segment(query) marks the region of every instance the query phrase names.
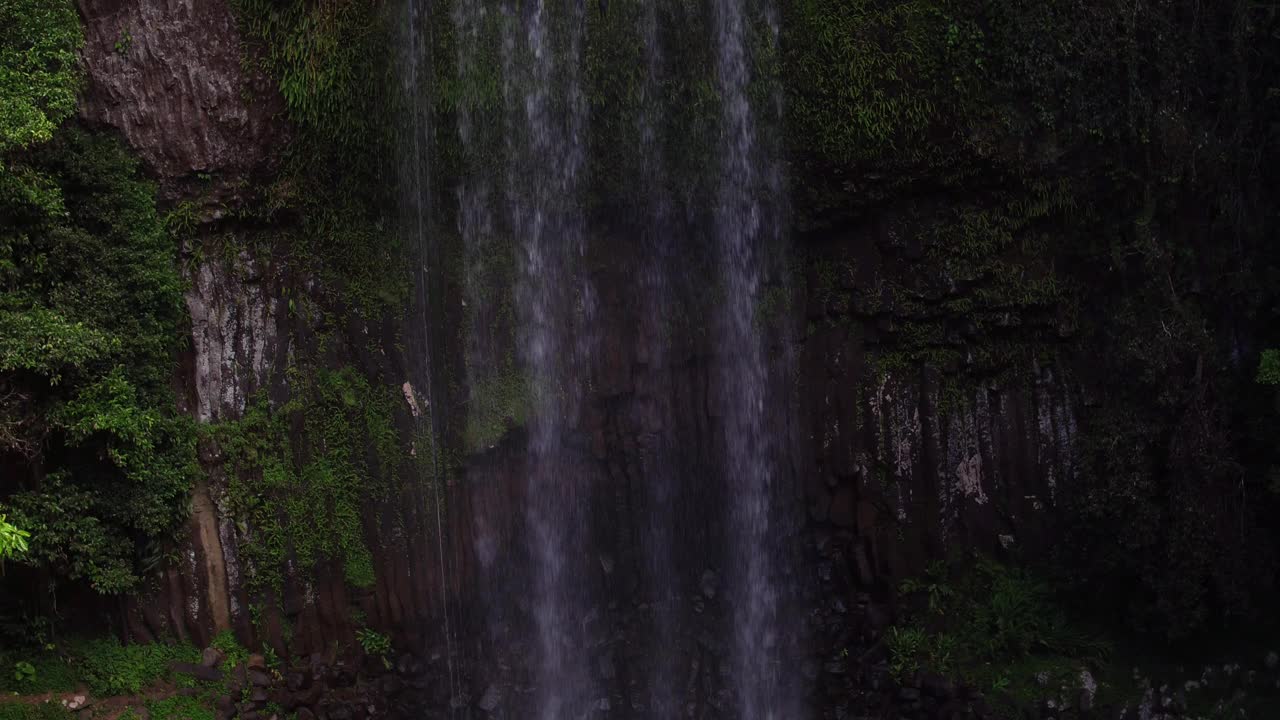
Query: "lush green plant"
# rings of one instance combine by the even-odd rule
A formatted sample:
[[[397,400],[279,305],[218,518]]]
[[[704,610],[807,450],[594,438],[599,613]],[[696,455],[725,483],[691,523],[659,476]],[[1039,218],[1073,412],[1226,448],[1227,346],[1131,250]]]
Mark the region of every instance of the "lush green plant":
[[[397,105],[391,82],[389,34],[392,28],[384,3],[349,0],[316,3],[312,0],[237,0],[233,3],[247,42],[245,62],[258,64],[277,81],[295,131],[281,177],[263,189],[255,207],[243,210],[258,220],[271,219],[280,211],[297,212],[303,219],[304,227],[287,239],[292,252],[320,281],[319,292],[327,296],[329,307],[370,319],[403,310],[407,303],[410,277],[398,234],[387,218],[392,217],[391,185],[384,180],[387,170],[393,167],[391,147]]]
[[[254,566],[248,582],[256,590],[279,588],[286,560],[291,559],[306,571],[322,560],[341,559],[347,581],[357,587],[370,587],[375,581],[373,557],[365,541],[360,511],[364,502],[387,495],[406,457],[393,423],[396,392],[390,387],[373,383],[350,367],[331,372],[307,366],[294,368],[290,375],[293,399],[274,409],[261,397],[250,405],[242,419],[208,429],[236,470],[229,494],[234,512],[254,528],[254,541],[242,548]],[[291,417],[299,420],[302,433],[298,447],[288,431]]]
[[[362,628],[357,633],[357,638],[361,646],[365,652],[372,655],[383,656],[390,652],[391,646],[390,638],[385,635],[368,628]]]
[[[391,642],[388,636],[367,628],[362,628],[357,631],[357,640],[366,654],[380,658],[383,664],[390,670],[391,665],[389,657],[391,650]]]
[[[153,188],[137,176],[136,164],[113,142],[69,130],[35,156],[32,172],[47,193],[34,203],[7,206],[21,220],[5,229],[0,247],[0,264],[11,289],[0,300],[0,324],[6,331],[0,344],[0,381],[6,388],[4,446],[46,469],[48,479],[44,487],[25,487],[9,501],[16,520],[34,536],[23,562],[45,564],[72,578],[85,577],[105,593],[127,589],[135,578],[126,534],[136,531],[155,538],[182,521],[194,450],[188,422],[177,418],[168,384],[181,314],[181,286],[154,208]],[[43,449],[55,441],[68,448],[56,458],[43,458]]]
[[[287,0],[278,3],[267,0],[236,0],[234,6],[249,39],[256,47],[268,71],[276,77],[291,118],[303,131],[315,135],[317,140],[353,150],[368,148],[371,141],[376,141],[386,119],[371,111],[382,102],[383,87],[378,80],[384,76],[381,64],[387,62],[388,44],[377,3],[349,0],[322,3],[309,0]]]
[[[0,569],[3,568],[3,560],[17,556],[27,552],[29,533],[9,523],[4,514],[0,512]]]
[[[48,141],[63,120],[73,114],[81,81],[76,53],[83,42],[83,35],[74,3],[69,0],[5,0],[0,6],[0,174],[11,170],[4,167],[4,157],[10,150]]]
[[[231,671],[248,660],[250,653],[247,648],[240,644],[231,630],[225,630],[218,633],[210,642],[210,646],[224,654],[224,666]]]
[[[137,694],[153,683],[169,675],[168,665],[174,661],[199,663],[200,653],[194,646],[157,644],[143,645],[121,645],[116,639],[90,641],[78,649],[80,666],[85,681],[93,694],[102,697],[118,695]]]
[[[31,471],[9,473],[0,486],[12,524],[29,533],[17,561],[51,570],[55,579],[84,579],[102,593],[123,592],[135,586],[144,547],[164,542],[186,517],[186,499],[194,464],[194,435],[190,421],[177,415],[170,385],[183,319],[182,285],[175,266],[174,249],[159,223],[153,186],[140,176],[138,165],[116,142],[61,124],[73,112],[80,79],[76,53],[83,38],[74,4],[66,0],[10,0],[0,5],[0,277],[0,452]],[[16,549],[14,533],[5,531],[6,547]]]
[[[72,690],[80,681],[71,658],[50,643],[43,646],[23,644],[0,650],[0,667],[8,669],[6,673],[0,673],[0,692],[8,693],[35,694]]]
[[[29,661],[20,661],[14,664],[13,669],[14,679],[21,684],[28,684],[35,680],[37,672],[35,667]]]
[[[920,660],[927,641],[927,636],[924,630],[918,627],[895,627],[890,628],[887,634],[887,644],[890,656],[890,672],[893,677],[900,682],[906,681],[920,669]]]
[[[283,667],[283,662],[272,646],[268,645],[263,645],[263,655],[265,664],[267,668],[278,673]]]
[[[890,671],[900,681],[922,668],[943,673],[957,673],[963,680],[988,689],[1031,688],[1035,673],[1047,669],[1057,672],[1076,673],[1081,666],[1097,666],[1105,662],[1111,653],[1109,643],[1069,619],[1048,584],[1025,569],[1006,566],[980,556],[962,570],[942,563],[931,564],[924,576],[901,584],[906,599],[918,608],[907,624],[891,628],[886,640],[890,656]]]
[[[931,563],[921,577],[908,578],[900,583],[899,589],[902,594],[908,596],[919,594],[925,595],[928,600],[928,609],[930,613],[945,614],[946,603],[954,597],[954,591],[947,581],[947,569],[945,561],[939,560]]]

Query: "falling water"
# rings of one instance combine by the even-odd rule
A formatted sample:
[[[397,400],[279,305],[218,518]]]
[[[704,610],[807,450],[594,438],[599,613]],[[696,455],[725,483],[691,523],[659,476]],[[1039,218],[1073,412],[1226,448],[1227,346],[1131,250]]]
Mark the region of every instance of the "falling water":
[[[590,691],[587,631],[583,624],[589,609],[586,568],[579,566],[589,544],[586,532],[587,478],[583,467],[568,453],[569,438],[583,398],[591,345],[592,294],[581,265],[585,239],[578,187],[585,158],[586,106],[580,89],[579,66],[584,19],[582,3],[571,3],[562,16],[552,16],[543,0],[520,4],[524,15],[517,23],[514,5],[507,5],[503,41],[504,91],[512,117],[508,133],[509,157],[507,191],[509,219],[518,247],[516,298],[519,349],[534,386],[527,465],[528,488],[525,510],[532,576],[532,608],[537,646],[537,692],[535,714],[544,720],[566,720],[584,714]]]
[[[668,350],[669,318],[673,311],[669,279],[674,251],[670,201],[665,188],[665,170],[660,139],[661,119],[665,104],[661,96],[662,50],[658,22],[657,1],[644,3],[639,19],[643,46],[644,74],[638,126],[640,141],[641,192],[647,200],[647,258],[640,277],[644,307],[642,333],[646,356],[641,359],[653,372],[652,402],[659,406],[652,412],[663,413],[662,400],[669,400]],[[673,461],[674,449],[668,432],[659,430],[648,436],[644,464],[646,504],[643,508],[643,570],[654,605],[653,647],[648,682],[648,718],[666,720],[681,715],[677,692],[679,665],[677,629],[678,582],[675,558],[676,474]]]
[[[785,540],[774,498],[781,469],[777,450],[779,430],[765,413],[777,410],[770,397],[770,374],[756,314],[770,252],[779,245],[773,194],[779,186],[777,165],[758,136],[757,121],[748,93],[753,67],[748,49],[751,27],[746,0],[714,0],[718,79],[722,103],[721,177],[715,216],[722,283],[726,297],[719,310],[719,346],[724,352],[720,378],[728,498],[730,505],[731,595],[734,599],[734,658],[739,717],[743,720],[793,720],[801,716],[779,676],[784,672],[780,656],[782,641],[779,612],[783,589],[778,558]]]
[[[593,627],[599,572],[595,542],[588,530],[595,477],[582,420],[596,353],[596,302],[587,267],[586,224],[587,106],[583,86],[586,3],[543,0],[451,0],[459,95],[455,113],[463,166],[456,179],[457,226],[464,248],[468,402],[478,402],[478,387],[511,371],[520,375],[529,395],[522,492],[516,494],[523,516],[508,534],[499,527],[512,517],[478,518],[475,544],[482,571],[494,577],[484,601],[491,626],[519,625],[509,644],[494,631],[493,644],[530,650],[516,661],[532,670],[531,693],[506,703],[506,709],[542,720],[575,720],[591,715],[598,695],[591,673],[591,657],[605,633]],[[721,460],[728,486],[725,506],[690,508],[690,514],[723,512],[734,671],[728,675],[742,720],[801,720],[782,676],[780,610],[784,600],[779,522],[772,501],[783,478],[778,430],[765,412],[778,400],[771,379],[776,376],[755,314],[765,285],[773,280],[771,254],[779,245],[781,177],[770,131],[779,106],[752,106],[759,89],[751,51],[760,14],[746,5],[760,0],[708,0],[713,6],[716,75],[722,103],[720,165],[713,206],[715,261],[723,294],[711,309],[717,348],[718,419],[724,439]],[[689,670],[680,654],[682,577],[716,564],[716,558],[680,559],[678,543],[688,531],[679,519],[682,503],[708,494],[689,490],[703,478],[688,476],[684,459],[699,453],[674,434],[670,317],[678,310],[672,289],[695,248],[681,240],[696,237],[698,198],[666,189],[693,186],[668,174],[684,159],[664,156],[665,78],[702,78],[707,68],[664,66],[659,2],[630,4],[642,52],[640,112],[635,118],[639,175],[634,183],[641,215],[632,229],[644,241],[636,275],[642,353],[635,364],[649,368],[646,389],[635,392],[659,420],[644,432],[640,530],[645,557],[640,567],[643,592],[655,605],[645,677],[631,677],[646,687],[642,716],[662,720],[682,716]],[[494,288],[511,289],[511,317],[501,321]],[[722,526],[700,517],[695,535],[704,538]],[[425,168],[405,179],[424,198]],[[503,322],[514,334],[514,358],[508,351]],[[421,218],[428,211],[421,198],[409,204]]]

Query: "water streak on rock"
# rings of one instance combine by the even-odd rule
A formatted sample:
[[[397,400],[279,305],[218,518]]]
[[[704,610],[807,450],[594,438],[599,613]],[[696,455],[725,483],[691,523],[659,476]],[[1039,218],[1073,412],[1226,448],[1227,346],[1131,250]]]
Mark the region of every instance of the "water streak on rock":
[[[786,409],[777,403],[758,315],[772,250],[780,246],[777,198],[781,183],[777,160],[770,156],[771,143],[762,142],[749,90],[766,79],[754,77],[750,42],[776,42],[774,25],[766,38],[752,37],[752,12],[746,0],[715,0],[717,74],[721,98],[721,172],[715,219],[724,300],[719,306],[720,396],[729,513],[730,595],[734,602],[734,684],[742,720],[790,720],[802,717],[781,676],[788,672],[782,657],[784,640],[779,613],[786,590],[782,571],[788,535],[777,498],[784,475],[780,454],[786,425],[773,420]],[[761,14],[769,21],[767,6]]]

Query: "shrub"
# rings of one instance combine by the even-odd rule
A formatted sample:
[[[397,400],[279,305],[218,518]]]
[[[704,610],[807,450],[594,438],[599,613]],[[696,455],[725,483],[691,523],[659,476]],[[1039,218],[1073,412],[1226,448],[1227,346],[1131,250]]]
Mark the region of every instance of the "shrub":
[[[216,635],[209,645],[222,653],[224,657],[224,663],[228,670],[233,669],[247,661],[250,654],[248,650],[237,641],[233,632],[229,630],[224,630]]]
[[[922,668],[942,673],[957,673],[964,681],[987,690],[1009,690],[1033,684],[1033,669],[1076,672],[1080,666],[1104,664],[1111,652],[1109,643],[1072,621],[1056,601],[1050,585],[1026,569],[1007,566],[979,556],[962,573],[939,562],[931,566],[923,577],[902,582],[902,592],[916,609],[905,624],[891,628],[886,640],[890,656],[890,672],[900,681]]]

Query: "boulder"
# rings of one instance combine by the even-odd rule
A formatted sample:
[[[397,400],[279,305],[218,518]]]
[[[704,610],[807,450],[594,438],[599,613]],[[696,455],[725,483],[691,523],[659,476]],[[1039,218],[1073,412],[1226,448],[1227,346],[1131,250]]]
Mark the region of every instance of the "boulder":
[[[223,675],[220,669],[199,664],[180,662],[174,661],[169,664],[169,670],[174,673],[191,676],[196,679],[204,681],[215,682],[222,679]]]
[[[223,653],[215,648],[207,647],[202,652],[201,665],[207,668],[215,668],[221,665],[224,659]]]

